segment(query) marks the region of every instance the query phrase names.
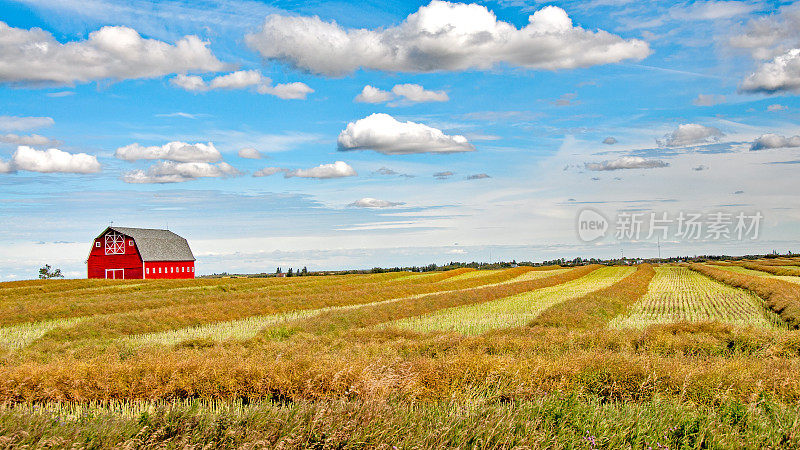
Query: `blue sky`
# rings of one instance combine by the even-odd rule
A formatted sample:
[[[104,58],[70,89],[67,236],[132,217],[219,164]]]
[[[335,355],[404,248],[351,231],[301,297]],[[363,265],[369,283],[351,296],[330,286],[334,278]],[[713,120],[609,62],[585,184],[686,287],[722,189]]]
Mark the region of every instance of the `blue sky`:
[[[45,262],[62,268],[70,277],[84,276],[88,242],[108,224],[171,229],[188,238],[197,257],[198,273],[272,271],[276,266],[327,269],[443,263],[453,260],[539,260],[564,257],[656,256],[656,238],[621,241],[612,235],[589,244],[577,238],[575,220],[581,209],[591,205],[611,220],[619,213],[762,213],[764,220],[757,240],[682,239],[672,234],[660,244],[662,255],[798,251],[800,129],[800,4],[750,1],[646,2],[607,0],[576,2],[336,2],[32,0],[0,2],[0,280],[31,278]]]

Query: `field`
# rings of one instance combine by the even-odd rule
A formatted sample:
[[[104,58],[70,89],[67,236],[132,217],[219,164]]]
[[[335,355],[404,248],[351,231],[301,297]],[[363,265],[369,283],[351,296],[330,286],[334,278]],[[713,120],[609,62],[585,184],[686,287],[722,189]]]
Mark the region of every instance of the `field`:
[[[446,272],[292,277],[140,281],[58,280],[0,283],[0,446],[112,447],[387,448],[706,448],[798,448],[800,444],[800,286],[792,276],[755,269],[795,270],[794,258],[772,264],[742,263],[617,266],[525,267],[497,270],[460,269]]]

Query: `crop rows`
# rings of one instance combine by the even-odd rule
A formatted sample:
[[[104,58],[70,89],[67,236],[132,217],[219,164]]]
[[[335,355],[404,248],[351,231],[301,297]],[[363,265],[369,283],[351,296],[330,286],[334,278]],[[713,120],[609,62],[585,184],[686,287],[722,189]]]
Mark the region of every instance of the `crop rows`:
[[[464,334],[479,334],[492,329],[505,328],[525,325],[542,311],[553,305],[609,286],[636,270],[629,267],[605,267],[597,270],[581,278],[560,285],[539,289],[484,303],[441,310],[425,316],[413,317],[395,321],[389,324],[394,327],[420,332],[443,331],[452,331]]]
[[[627,313],[617,317],[608,324],[609,328],[644,328],[651,325],[685,321],[692,322],[715,321],[737,325],[771,329],[786,327],[778,315],[768,309],[762,300],[748,291],[728,286],[683,267],[662,266],[655,269],[656,273],[645,296],[629,308]]]
[[[775,279],[797,284],[800,284],[800,277],[794,276],[776,275],[766,272],[758,270],[755,270],[736,265],[719,266],[715,265],[714,267],[728,271],[741,274]]]

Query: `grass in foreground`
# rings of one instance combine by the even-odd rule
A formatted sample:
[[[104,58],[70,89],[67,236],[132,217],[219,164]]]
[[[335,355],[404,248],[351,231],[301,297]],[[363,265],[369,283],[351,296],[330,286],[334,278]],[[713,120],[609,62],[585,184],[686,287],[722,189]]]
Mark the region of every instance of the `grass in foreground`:
[[[713,407],[698,407],[667,400],[657,400],[641,403],[604,403],[599,398],[550,395],[531,401],[507,401],[502,398],[477,400],[465,403],[441,402],[413,405],[376,401],[344,401],[284,404],[262,403],[247,405],[220,402],[119,404],[106,406],[64,405],[20,405],[0,410],[0,444],[7,447],[154,448],[241,448],[334,449],[387,448],[642,448],[665,449],[690,448],[797,448],[800,444],[800,411],[797,406],[786,406],[767,401],[750,404],[733,401]]]
[[[464,334],[478,334],[494,329],[522,326],[537,316],[544,310],[555,304],[608,287],[632,273],[635,269],[628,267],[606,267],[597,270],[581,278],[559,285],[531,291],[500,299],[475,305],[464,306],[440,310],[428,315],[412,317],[391,322],[388,326],[420,332],[443,331],[452,331]]]
[[[640,300],[630,307],[626,314],[615,317],[609,324],[609,328],[644,328],[651,325],[685,321],[690,322],[700,322],[715,321],[737,325],[773,329],[786,329],[779,316],[768,308],[760,298],[748,291],[728,286],[684,267],[670,266],[655,267],[655,275],[650,284],[648,292]]]

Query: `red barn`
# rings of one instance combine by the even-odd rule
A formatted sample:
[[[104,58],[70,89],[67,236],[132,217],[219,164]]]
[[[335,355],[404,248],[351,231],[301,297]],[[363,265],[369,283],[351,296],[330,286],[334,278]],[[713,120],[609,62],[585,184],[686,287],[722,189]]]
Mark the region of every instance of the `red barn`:
[[[87,270],[88,278],[127,279],[194,279],[194,257],[186,239],[168,230],[120,227],[109,227],[95,239],[87,261]]]

